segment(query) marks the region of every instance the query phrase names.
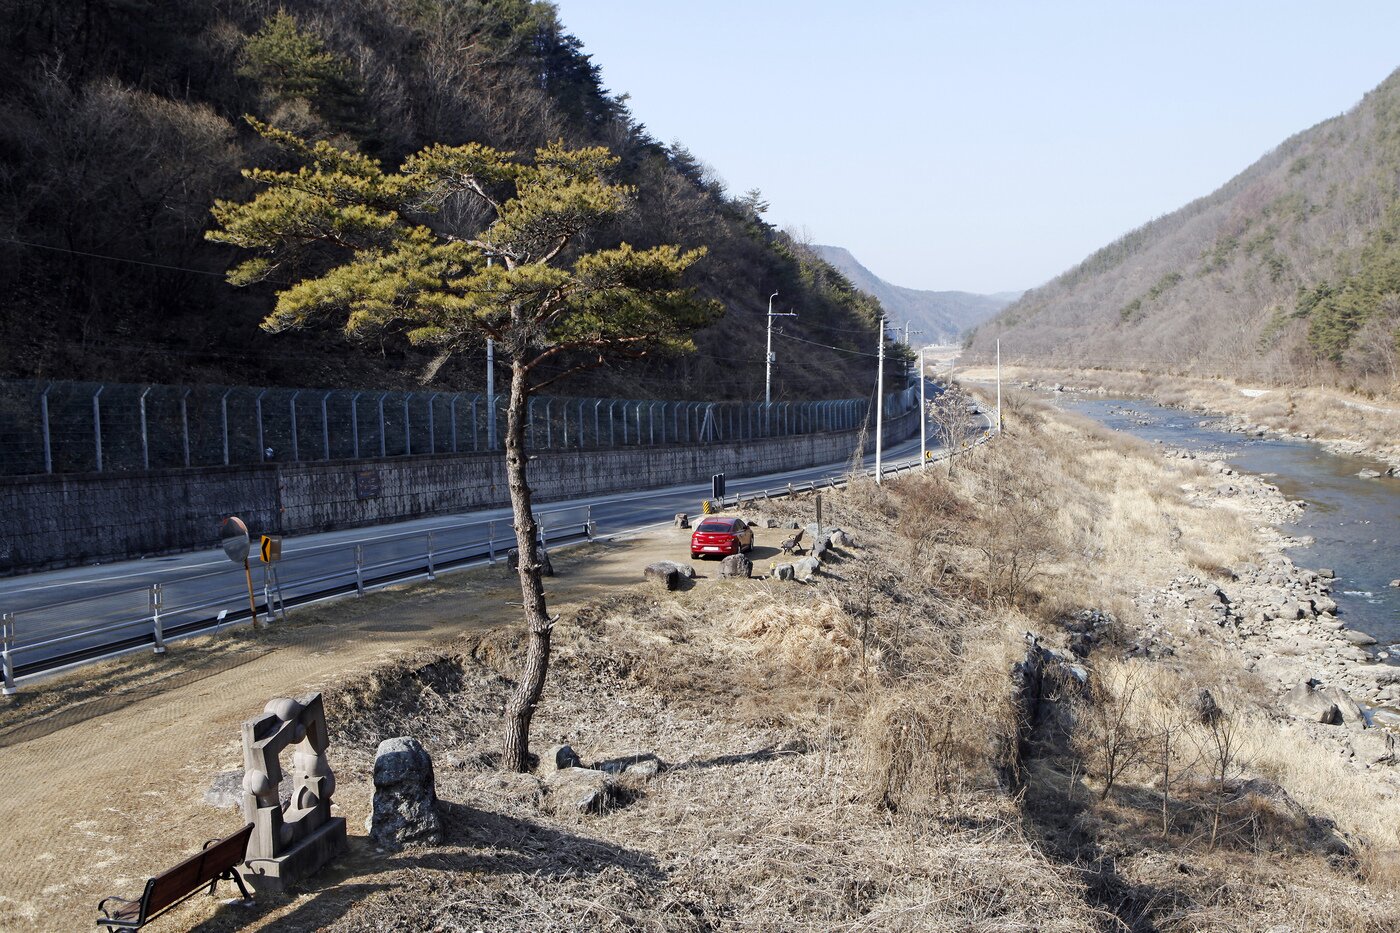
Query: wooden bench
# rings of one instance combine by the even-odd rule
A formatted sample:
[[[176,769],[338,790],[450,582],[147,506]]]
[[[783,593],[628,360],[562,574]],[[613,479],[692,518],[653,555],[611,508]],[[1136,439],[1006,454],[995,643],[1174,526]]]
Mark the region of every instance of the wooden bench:
[[[800,552],[800,544],[803,538],[804,530],[800,529],[794,535],[785,540],[780,544],[780,548],[783,554],[791,554],[796,550]]]
[[[253,824],[249,823],[237,832],[225,838],[210,840],[201,851],[161,874],[148,880],[141,898],[135,901],[113,896],[103,899],[98,906],[100,916],[95,923],[109,931],[137,929],[207,886],[211,897],[219,880],[233,880],[247,902],[252,896],[234,867],[245,860]]]

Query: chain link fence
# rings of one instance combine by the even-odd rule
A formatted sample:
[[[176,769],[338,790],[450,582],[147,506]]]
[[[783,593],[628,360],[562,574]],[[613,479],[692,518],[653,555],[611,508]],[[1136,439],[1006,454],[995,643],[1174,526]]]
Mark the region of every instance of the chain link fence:
[[[109,383],[0,381],[0,475],[123,471],[261,463],[398,457],[423,454],[466,453],[503,449],[506,397],[457,393],[113,384]],[[859,429],[871,404],[863,399],[762,403],[538,397],[530,399],[525,443],[535,451],[709,443]],[[918,405],[916,388],[886,395],[885,416],[892,419]]]

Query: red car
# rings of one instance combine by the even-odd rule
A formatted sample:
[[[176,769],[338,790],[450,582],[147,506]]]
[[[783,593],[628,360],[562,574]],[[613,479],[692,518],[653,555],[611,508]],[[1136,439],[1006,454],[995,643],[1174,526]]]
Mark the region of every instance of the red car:
[[[692,560],[710,554],[721,556],[751,551],[754,541],[754,533],[742,519],[725,517],[706,517],[698,524],[692,535],[690,548]]]

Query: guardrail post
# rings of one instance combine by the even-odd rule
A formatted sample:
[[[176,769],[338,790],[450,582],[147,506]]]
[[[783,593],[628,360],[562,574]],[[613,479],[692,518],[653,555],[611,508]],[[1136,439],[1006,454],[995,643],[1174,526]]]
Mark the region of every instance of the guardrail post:
[[[150,602],[153,630],[153,650],[156,655],[166,654],[166,647],[163,635],[163,623],[161,617],[161,611],[163,604],[163,593],[162,584],[156,583],[150,586]]]
[[[357,596],[364,597],[363,567],[363,545],[357,544],[355,548],[355,564],[356,586]]]
[[[495,561],[494,535],[495,520],[488,522],[488,562],[493,565]]]
[[[591,505],[586,507],[585,534],[589,540],[595,539],[597,534],[597,527],[591,516]]]
[[[3,695],[12,696],[16,694],[17,690],[14,680],[14,672],[12,656],[14,636],[14,613],[5,613],[0,616],[0,673],[3,677]]]
[[[433,532],[429,531],[427,534],[426,544],[427,552],[427,568],[429,580],[436,580],[434,561]]]

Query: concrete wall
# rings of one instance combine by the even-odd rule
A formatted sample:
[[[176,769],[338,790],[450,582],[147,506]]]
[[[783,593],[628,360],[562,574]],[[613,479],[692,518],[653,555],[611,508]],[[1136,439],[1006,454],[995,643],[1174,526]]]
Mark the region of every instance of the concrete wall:
[[[438,454],[378,460],[334,461],[119,473],[0,477],[0,573],[118,559],[216,546],[218,524],[228,515],[240,515],[254,533],[294,535],[507,505],[504,458],[497,454]],[[583,492],[603,493],[704,481],[718,471],[737,479],[844,460],[854,454],[855,433],[846,432],[702,445],[540,452],[529,466],[530,483],[539,501],[572,498]],[[886,443],[903,440],[918,430],[912,412],[886,426]]]

